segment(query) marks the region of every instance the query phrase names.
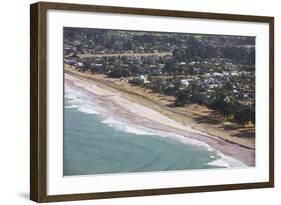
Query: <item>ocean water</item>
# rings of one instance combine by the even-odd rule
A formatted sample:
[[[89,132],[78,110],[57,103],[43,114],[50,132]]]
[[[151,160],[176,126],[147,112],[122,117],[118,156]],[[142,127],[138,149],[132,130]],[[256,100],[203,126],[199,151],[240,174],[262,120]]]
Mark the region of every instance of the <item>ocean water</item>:
[[[194,143],[194,141],[189,143],[182,143],[173,133],[169,133],[169,137],[163,135],[163,133],[158,133],[151,130],[146,130],[122,121],[118,116],[114,116],[106,107],[101,107],[102,103],[100,99],[91,98],[70,86],[65,86],[64,115],[63,170],[64,176],[101,174],[139,172],[163,171],[182,170],[207,169],[229,167],[227,163],[223,161],[222,155],[209,147]]]

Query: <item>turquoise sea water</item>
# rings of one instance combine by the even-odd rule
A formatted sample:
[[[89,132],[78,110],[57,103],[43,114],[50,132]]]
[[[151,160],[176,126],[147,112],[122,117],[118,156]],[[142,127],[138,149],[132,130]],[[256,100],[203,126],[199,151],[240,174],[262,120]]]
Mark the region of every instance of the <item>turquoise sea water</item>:
[[[63,170],[64,176],[115,173],[142,172],[180,170],[219,168],[212,163],[220,158],[214,151],[211,151],[204,147],[200,146],[184,144],[171,138],[166,138],[146,132],[138,132],[134,129],[119,129],[119,123],[111,124],[112,120],[108,120],[103,116],[99,115],[98,111],[83,108],[82,106],[84,102],[89,102],[84,95],[77,95],[77,92],[72,92],[71,88],[66,88],[64,111],[64,144],[63,153],[64,151]]]

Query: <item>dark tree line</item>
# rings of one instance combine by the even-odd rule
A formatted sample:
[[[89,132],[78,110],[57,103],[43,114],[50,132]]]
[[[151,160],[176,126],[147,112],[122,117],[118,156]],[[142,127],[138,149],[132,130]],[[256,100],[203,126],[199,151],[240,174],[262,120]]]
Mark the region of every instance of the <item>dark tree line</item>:
[[[187,48],[183,49],[175,49],[173,52],[173,57],[174,55],[176,61],[181,62],[186,62],[197,61],[214,58],[225,58],[229,59],[235,63],[237,64],[250,65],[255,65],[255,51],[254,47],[221,47],[207,46],[199,45],[195,47],[191,46]]]
[[[181,90],[178,92],[176,94],[175,106],[184,106],[190,104],[195,103],[206,106],[218,112],[222,117],[227,118],[231,118],[236,122],[243,125],[251,122],[255,125],[255,104],[246,105],[239,102],[235,99],[226,95],[227,92],[223,89],[216,89],[215,93],[211,99],[207,98],[205,94],[199,90],[194,90],[190,88],[186,90]]]

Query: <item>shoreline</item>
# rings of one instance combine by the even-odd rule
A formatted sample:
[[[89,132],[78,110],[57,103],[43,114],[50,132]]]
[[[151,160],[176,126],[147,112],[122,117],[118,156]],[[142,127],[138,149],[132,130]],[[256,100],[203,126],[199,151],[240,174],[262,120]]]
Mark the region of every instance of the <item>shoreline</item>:
[[[170,96],[166,96],[151,92],[150,90],[137,86],[132,85],[127,82],[120,82],[120,79],[109,78],[101,74],[91,74],[86,72],[84,73],[77,71],[74,66],[65,65],[65,71],[92,81],[96,84],[104,89],[122,93],[123,97],[131,101],[144,106],[149,107],[175,121],[183,125],[189,126],[196,130],[200,131],[209,135],[217,137],[231,143],[237,144],[243,147],[251,149],[255,149],[255,128],[244,127],[237,124],[221,120],[217,120],[217,116],[213,114],[213,112],[205,107],[194,104],[186,107],[174,107],[173,105],[175,98]]]
[[[187,139],[193,139],[205,143],[214,149],[218,151],[227,157],[230,157],[238,160],[242,162],[248,166],[255,166],[255,150],[244,146],[240,144],[223,139],[204,133],[184,124],[180,123],[176,120],[168,115],[168,110],[166,115],[162,113],[166,111],[159,112],[159,109],[164,109],[160,107],[156,110],[153,106],[149,105],[151,102],[146,102],[138,103],[138,100],[133,96],[128,93],[122,91],[113,87],[108,86],[97,80],[89,78],[73,71],[65,70],[65,76],[69,75],[75,78],[79,79],[84,82],[84,85],[81,84],[82,89],[87,90],[93,94],[98,95],[101,97],[107,97],[107,101],[111,104],[115,113],[120,114],[121,117],[126,118],[130,120],[136,124],[154,130],[159,130],[159,131],[176,133],[183,136]],[[91,86],[96,87],[95,92],[91,91]],[[144,102],[147,99],[143,99]]]

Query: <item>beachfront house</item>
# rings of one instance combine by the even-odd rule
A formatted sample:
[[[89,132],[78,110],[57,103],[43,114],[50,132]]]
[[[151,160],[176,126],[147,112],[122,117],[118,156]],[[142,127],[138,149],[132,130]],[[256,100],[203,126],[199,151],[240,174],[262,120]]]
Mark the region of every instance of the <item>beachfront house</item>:
[[[79,68],[85,67],[84,66],[84,64],[82,62],[78,62],[74,65]]]
[[[183,79],[181,80],[180,81],[181,85],[185,87],[188,87],[189,83],[187,79]]]
[[[149,76],[145,75],[141,75],[134,78],[136,78],[136,79],[141,81],[145,84],[149,83],[151,82],[147,80],[147,77]]]
[[[138,75],[140,76],[136,76],[129,82],[136,85],[145,84],[149,84],[150,82],[151,81],[147,80],[147,75]]]

